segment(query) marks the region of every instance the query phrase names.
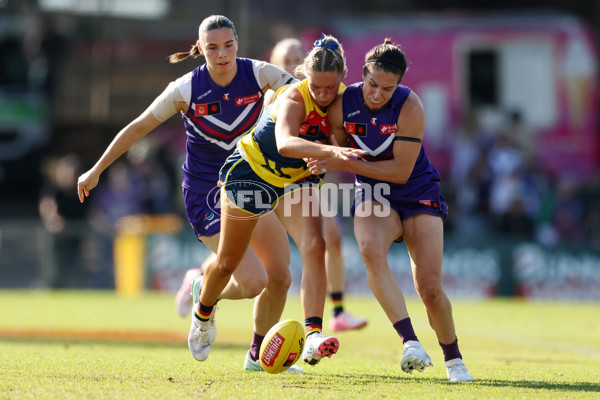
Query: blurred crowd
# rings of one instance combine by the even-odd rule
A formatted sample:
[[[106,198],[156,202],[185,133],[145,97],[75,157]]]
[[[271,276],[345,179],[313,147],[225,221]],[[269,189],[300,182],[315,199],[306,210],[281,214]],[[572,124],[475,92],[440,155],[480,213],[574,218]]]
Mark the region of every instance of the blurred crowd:
[[[472,110],[465,118],[462,127],[454,142],[451,169],[447,171],[446,184],[442,181],[443,189],[451,208],[448,232],[473,237],[496,235],[534,242],[547,246],[559,245],[588,247],[595,252],[600,252],[600,214],[595,204],[600,197],[600,176],[585,178],[570,173],[554,174],[542,169],[536,157],[536,144],[540,139],[527,125],[518,111],[512,111],[507,114],[501,129],[487,130],[483,128],[477,110]]]
[[[536,134],[528,128],[517,111],[509,113],[501,130],[484,130],[475,111],[466,115],[461,131],[455,135],[451,152],[451,164],[447,172],[442,170],[442,190],[450,208],[446,234],[468,239],[491,239],[498,238],[532,242],[542,245],[575,247],[600,253],[600,212],[596,204],[600,197],[600,180],[596,177],[585,179],[567,174],[555,176],[540,168],[535,152]],[[83,286],[108,287],[112,285],[112,245],[119,219],[131,215],[177,214],[185,221],[179,184],[182,153],[169,146],[169,140],[156,141],[151,134],[138,143],[123,158],[108,169],[104,182],[95,189],[85,207],[77,200],[76,179],[82,171],[81,161],[76,154],[52,157],[44,165],[46,183],[41,192],[39,208],[43,222],[55,238],[57,272],[52,287]],[[92,230],[95,240],[90,240],[81,230]]]
[[[84,206],[77,197],[77,178],[83,171],[82,162],[77,154],[71,153],[57,157],[49,157],[43,164],[45,182],[40,193],[39,210],[42,221],[54,239],[54,272],[49,285],[56,288],[75,287],[114,287],[113,261],[113,245],[120,221],[125,217],[133,215],[155,215],[181,213],[178,171],[175,160],[170,159],[169,148],[154,145],[153,139],[149,137],[137,143],[127,154],[108,169],[104,182],[96,188]]]

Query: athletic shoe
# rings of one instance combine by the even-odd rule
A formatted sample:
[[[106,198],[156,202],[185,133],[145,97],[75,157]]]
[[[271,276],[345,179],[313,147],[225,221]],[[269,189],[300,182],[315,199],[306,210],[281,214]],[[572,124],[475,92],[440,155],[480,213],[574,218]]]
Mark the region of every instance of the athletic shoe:
[[[420,342],[416,341],[408,341],[404,344],[404,348],[403,355],[401,361],[401,367],[404,372],[411,373],[415,370],[422,372],[428,367],[432,366],[432,360],[423,347]]]
[[[306,339],[305,346],[303,352],[303,361],[311,365],[316,365],[324,357],[330,357],[338,351],[339,347],[339,342],[337,338],[325,335],[321,332],[317,332],[309,335]]]
[[[348,330],[361,329],[367,325],[367,320],[359,318],[354,316],[348,312],[343,311],[337,315],[339,316],[333,318],[329,320],[329,326],[331,331],[336,332],[344,331]]]
[[[259,360],[255,361],[253,360],[250,354],[250,351],[248,351],[245,358],[244,365],[244,370],[249,371],[264,371],[264,370]],[[295,365],[294,364],[283,373],[304,373],[303,369]]]
[[[451,383],[464,382],[469,382],[474,381],[474,379],[468,370],[462,359],[456,358],[445,362],[446,369],[448,377]]]
[[[201,270],[197,268],[187,270],[185,275],[181,286],[175,297],[175,302],[177,311],[181,317],[186,317],[189,313],[192,307],[193,303],[191,291],[191,285],[192,281],[197,275],[201,274]]]
[[[212,342],[210,336],[210,330],[209,323],[202,323],[196,316],[193,311],[191,317],[192,321],[188,339],[188,346],[194,358],[199,361],[203,361],[207,359],[210,351],[210,346]]]
[[[200,295],[202,288],[203,279],[204,275],[198,275],[192,279],[191,284],[191,293],[193,302],[195,308],[199,302]],[[215,315],[219,307],[215,306],[211,315],[209,322],[209,331],[210,335],[211,343],[215,341],[217,337],[217,331]]]

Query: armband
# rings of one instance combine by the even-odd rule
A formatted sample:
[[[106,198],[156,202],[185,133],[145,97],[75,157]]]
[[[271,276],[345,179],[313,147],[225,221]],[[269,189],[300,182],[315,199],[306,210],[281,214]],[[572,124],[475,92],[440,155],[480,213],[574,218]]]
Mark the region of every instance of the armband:
[[[410,142],[421,143],[422,141],[421,139],[417,138],[402,136],[395,136],[394,139],[394,141],[403,141]]]

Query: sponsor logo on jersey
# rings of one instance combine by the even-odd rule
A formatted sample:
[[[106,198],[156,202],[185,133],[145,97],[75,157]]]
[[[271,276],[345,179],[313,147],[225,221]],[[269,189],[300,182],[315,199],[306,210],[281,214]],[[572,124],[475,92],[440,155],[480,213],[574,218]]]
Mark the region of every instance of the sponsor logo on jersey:
[[[358,111],[355,111],[347,115],[347,118],[350,118],[356,115],[360,114],[360,110],[356,110]]]
[[[319,130],[319,126],[317,125],[312,125],[307,123],[303,123],[300,127],[300,134],[305,135],[311,136],[315,136],[318,135]]]
[[[303,128],[308,130],[303,134],[314,136],[318,134],[320,130],[325,136],[329,136],[330,128],[329,122],[326,117],[321,116],[316,110],[312,110],[307,116],[304,121],[303,125],[306,124],[311,128]]]
[[[200,100],[205,97],[211,93],[212,93],[212,89],[209,90],[204,93],[200,95],[195,99]]]
[[[375,117],[376,118],[371,118],[371,124],[375,126],[376,124],[376,122],[377,118]]]
[[[366,136],[367,134],[367,124],[357,123],[345,123],[345,127],[347,134],[358,136]]]
[[[221,108],[220,101],[216,101],[218,102],[214,102],[205,104],[195,104],[194,107],[194,112],[195,116],[203,116],[219,114],[221,113]]]
[[[229,95],[229,93],[225,93],[223,97],[223,98],[225,101],[229,101],[230,100]]]
[[[236,98],[235,101],[236,106],[244,106],[259,101],[260,97],[259,93],[256,93],[256,94],[248,96]]]
[[[381,125],[380,128],[380,134],[395,134],[397,131],[397,126],[395,125]]]

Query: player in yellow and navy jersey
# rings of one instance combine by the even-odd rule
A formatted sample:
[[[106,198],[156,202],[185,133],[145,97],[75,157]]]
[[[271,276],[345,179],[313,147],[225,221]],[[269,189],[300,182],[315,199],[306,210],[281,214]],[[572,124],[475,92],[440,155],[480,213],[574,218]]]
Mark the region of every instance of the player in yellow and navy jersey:
[[[332,306],[332,314],[329,320],[329,330],[335,332],[363,328],[368,324],[368,320],[357,317],[345,309],[344,301],[345,275],[345,265],[342,253],[342,245],[343,237],[341,220],[335,215],[329,215],[325,212],[322,216],[323,224],[323,235],[326,246],[326,264],[327,286],[328,295]],[[271,52],[270,63],[279,66],[291,74],[295,74],[295,70],[298,65],[302,64],[305,52],[302,43],[297,38],[284,38],[276,43]],[[271,104],[274,92],[270,91],[265,94],[265,105]],[[322,183],[339,183],[339,178],[328,179],[329,175],[325,175]],[[327,208],[332,201],[327,196],[322,196],[321,201]]]
[[[300,67],[306,79],[300,83],[281,89],[272,105],[266,110],[254,131],[239,142],[237,151],[225,162],[220,174],[223,193],[221,197],[221,231],[222,239],[215,262],[207,266],[199,305],[206,307],[213,305],[245,253],[260,215],[267,214],[271,207],[299,248],[303,266],[301,293],[307,335],[302,360],[314,366],[325,356],[329,357],[337,351],[339,344],[337,338],[322,334],[322,319],[326,294],[325,249],[319,212],[312,212],[306,204],[319,204],[318,178],[312,177],[303,158],[333,157],[342,160],[359,157],[366,153],[362,150],[337,147],[322,143],[329,138],[329,123],[326,117],[327,109],[337,95],[346,73],[345,61],[342,48],[334,37],[322,35]],[[294,192],[286,194],[291,186]]]

